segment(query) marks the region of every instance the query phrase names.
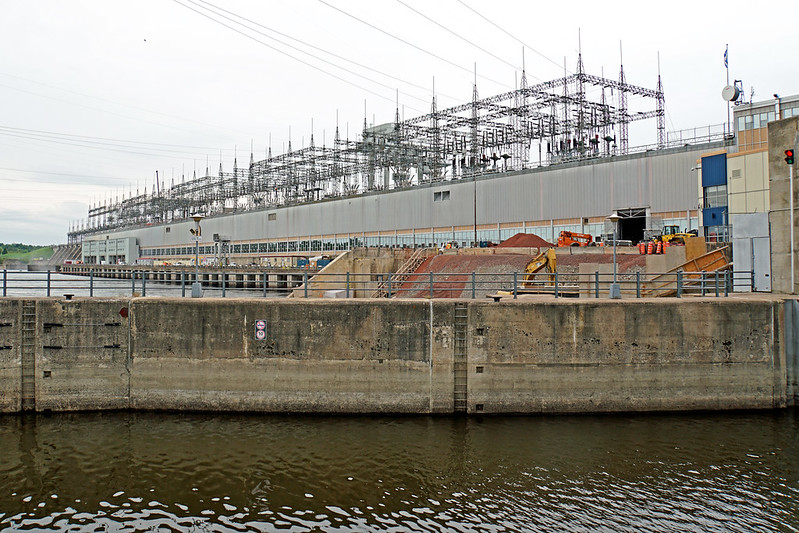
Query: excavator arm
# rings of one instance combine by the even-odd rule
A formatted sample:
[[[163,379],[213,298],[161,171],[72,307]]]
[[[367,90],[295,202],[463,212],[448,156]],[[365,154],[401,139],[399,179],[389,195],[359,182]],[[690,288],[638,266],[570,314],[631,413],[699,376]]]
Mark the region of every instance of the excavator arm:
[[[536,278],[535,274],[542,271],[550,273],[549,280],[550,284],[554,283],[554,276],[557,266],[557,258],[554,248],[548,248],[546,251],[542,252],[526,265],[525,270],[525,275],[523,281],[523,286],[528,287],[532,285]]]

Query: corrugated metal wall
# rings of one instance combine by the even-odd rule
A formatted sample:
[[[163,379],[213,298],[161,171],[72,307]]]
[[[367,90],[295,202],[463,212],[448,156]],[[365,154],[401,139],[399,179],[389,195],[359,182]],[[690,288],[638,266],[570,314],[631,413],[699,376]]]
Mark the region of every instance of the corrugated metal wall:
[[[310,204],[209,218],[202,222],[204,241],[210,241],[214,233],[225,235],[235,241],[368,233],[373,231],[418,230],[431,227],[470,226],[474,223],[474,203],[476,190],[478,225],[554,220],[584,217],[605,217],[615,210],[633,207],[650,207],[652,213],[697,209],[697,175],[692,170],[701,154],[717,147],[713,144],[661,152],[653,152],[577,164],[552,167],[512,175],[504,174],[470,180],[446,182],[399,191],[389,191]],[[140,247],[188,243],[193,222],[189,221],[116,232],[115,236],[137,236]],[[435,199],[434,194],[450,192],[448,199]],[[275,214],[275,220],[269,220],[268,214]]]

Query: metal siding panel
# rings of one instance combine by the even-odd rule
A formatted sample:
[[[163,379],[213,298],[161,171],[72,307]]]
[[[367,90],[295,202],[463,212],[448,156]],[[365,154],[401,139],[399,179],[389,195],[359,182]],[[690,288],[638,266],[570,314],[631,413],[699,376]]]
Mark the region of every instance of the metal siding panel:
[[[701,158],[702,164],[702,186],[707,187],[726,184],[727,180],[726,154],[720,154]]]
[[[446,182],[433,186],[426,185],[405,190],[377,193],[310,204],[206,218],[203,222],[203,233],[210,243],[212,233],[228,235],[235,240],[252,240],[325,234],[356,234],[377,230],[386,231],[426,228],[433,224],[440,227],[470,225],[474,222],[473,197],[476,184],[478,198],[478,225],[528,221],[548,221],[552,219],[605,216],[617,208],[652,206],[652,212],[696,209],[697,176],[691,170],[703,149],[698,149],[675,153],[614,158],[598,162],[536,170],[523,174],[478,178],[475,185],[470,179]],[[181,245],[188,243],[188,229],[194,222],[187,221],[170,224],[171,230],[167,235],[162,225],[110,232],[114,237],[137,236],[141,248],[167,244]],[[434,206],[433,192],[450,190],[450,200]],[[277,221],[267,221],[267,213],[277,213]]]

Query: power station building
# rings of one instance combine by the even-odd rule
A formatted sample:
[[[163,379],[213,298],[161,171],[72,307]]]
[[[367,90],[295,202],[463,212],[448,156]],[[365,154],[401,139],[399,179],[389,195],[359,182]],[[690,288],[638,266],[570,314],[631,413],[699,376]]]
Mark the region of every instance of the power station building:
[[[471,102],[439,111],[433,97],[430,114],[403,121],[396,115],[394,122],[376,126],[365,123],[358,140],[341,139],[337,129],[333,147],[315,146],[312,134],[309,147],[254,162],[240,169],[234,160],[233,172],[210,173],[169,185],[156,182],[153,191],[90,207],[88,220],[70,231],[69,242],[82,242],[85,262],[111,262],[115,258],[99,256],[95,242],[122,239],[130,253],[124,262],[169,262],[194,259],[193,214],[203,215],[199,248],[202,262],[258,263],[272,255],[325,255],[358,247],[421,247],[455,243],[461,247],[501,241],[519,232],[533,233],[553,243],[562,229],[601,236],[612,232],[607,216],[615,212],[622,216],[619,239],[638,242],[646,230],[673,224],[717,240],[729,240],[736,215],[769,212],[768,123],[799,114],[799,96],[761,103],[736,104],[732,129],[723,124],[680,132],[665,132],[663,89],[659,78],[656,90],[626,84],[623,68],[617,81],[584,73],[580,57],[576,74],[529,87],[523,73],[519,89],[480,100],[475,85]],[[630,124],[650,118],[656,122],[650,145],[630,145]],[[637,108],[628,104],[628,95],[634,95]]]

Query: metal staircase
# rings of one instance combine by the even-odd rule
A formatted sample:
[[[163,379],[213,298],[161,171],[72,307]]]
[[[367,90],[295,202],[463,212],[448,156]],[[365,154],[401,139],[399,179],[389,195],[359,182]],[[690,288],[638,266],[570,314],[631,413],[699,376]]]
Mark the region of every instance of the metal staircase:
[[[393,288],[398,289],[418,268],[427,258],[428,248],[417,248],[411,256],[390,276],[390,280],[385,280],[380,282],[371,297],[376,298],[384,298],[394,296],[398,291]]]

